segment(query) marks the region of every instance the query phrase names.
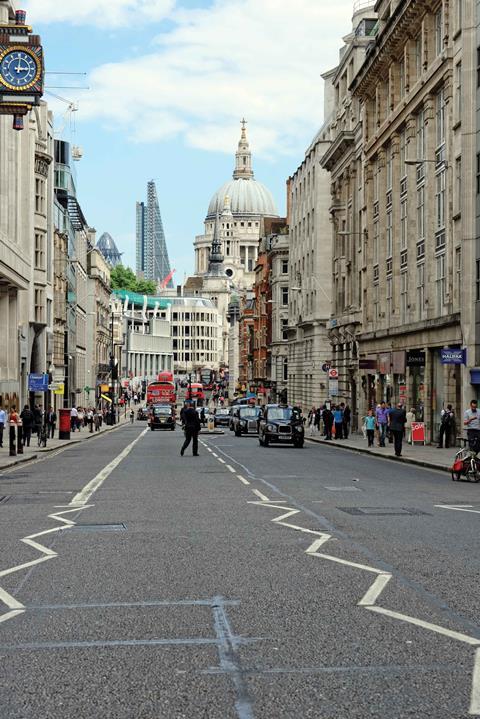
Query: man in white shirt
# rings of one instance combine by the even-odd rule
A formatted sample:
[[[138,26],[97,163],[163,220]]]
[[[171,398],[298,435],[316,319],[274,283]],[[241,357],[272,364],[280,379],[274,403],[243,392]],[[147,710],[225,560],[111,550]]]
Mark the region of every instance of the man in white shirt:
[[[71,431],[74,433],[77,427],[78,413],[76,407],[72,407],[70,416],[71,418]]]
[[[465,411],[464,416],[464,425],[467,429],[467,436],[470,449],[474,452],[478,453],[480,450],[480,414],[477,408],[478,403],[476,399],[473,399],[470,404],[470,408]]]
[[[3,436],[5,425],[7,421],[7,416],[6,411],[2,408],[0,408],[0,447],[3,447]]]

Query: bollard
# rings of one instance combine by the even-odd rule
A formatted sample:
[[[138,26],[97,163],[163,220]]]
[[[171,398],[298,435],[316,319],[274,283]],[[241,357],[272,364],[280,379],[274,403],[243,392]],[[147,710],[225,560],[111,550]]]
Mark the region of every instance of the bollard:
[[[9,432],[9,456],[15,456],[17,455],[16,446],[16,432],[15,425],[10,425]]]
[[[23,442],[23,429],[22,425],[18,425],[17,430],[17,452],[18,454],[22,454],[24,453]]]

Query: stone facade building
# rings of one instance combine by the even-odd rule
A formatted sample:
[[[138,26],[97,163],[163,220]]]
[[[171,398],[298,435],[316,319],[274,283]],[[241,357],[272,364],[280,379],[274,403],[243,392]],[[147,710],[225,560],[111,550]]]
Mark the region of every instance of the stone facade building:
[[[52,117],[45,102],[27,115],[24,131],[17,132],[12,129],[12,118],[7,116],[0,117],[0,404],[7,409],[25,404],[30,398],[32,402],[43,402],[43,395],[28,395],[28,375],[32,373],[46,373],[51,369],[53,357],[53,220],[52,214],[53,184],[53,138]],[[9,19],[0,16],[0,22]],[[9,9],[2,5],[1,12]]]
[[[329,120],[327,120],[307,150],[304,160],[289,181],[289,288],[282,288],[281,306],[289,308],[288,325],[288,366],[288,401],[303,408],[313,405],[317,406],[328,398],[326,376],[321,368],[331,353],[327,327],[331,316],[331,288],[332,284],[331,261],[331,236],[329,220],[330,194],[330,182],[329,173],[321,167],[321,159],[329,147]],[[331,82],[333,73],[326,73],[325,78],[324,116],[329,119],[335,105]]]
[[[468,106],[472,72],[464,89],[463,29],[466,19],[459,10],[464,3],[379,0],[374,7],[379,19],[376,36],[350,86],[353,103],[361,102],[364,174],[360,181],[365,190],[362,218],[348,221],[346,227],[366,233],[365,240],[357,244],[362,281],[352,295],[362,294],[362,327],[357,336],[362,394],[362,411],[379,400],[402,401],[416,409],[417,418],[426,421],[428,439],[436,436],[442,406],[451,402],[459,415],[465,402],[461,386],[470,385],[469,374],[458,365],[442,364],[441,349],[460,349],[466,345],[470,326],[469,291],[472,268],[471,247],[465,240],[465,212],[470,213],[469,187],[464,185],[464,163],[470,164],[469,144],[464,145],[469,127],[463,116],[463,107]]]
[[[268,250],[270,273],[269,279],[270,289],[269,295],[271,299],[269,353],[269,368],[265,384],[271,389],[269,394],[271,401],[278,401],[286,395],[288,381],[288,288],[289,266],[289,240],[287,220],[283,218],[269,223]]]
[[[363,276],[365,240],[365,200],[363,176],[363,138],[359,98],[352,97],[349,88],[365,57],[367,49],[374,39],[377,23],[373,2],[357,4],[352,20],[352,32],[344,38],[345,44],[340,53],[340,59],[331,79],[335,101],[335,109],[330,123],[329,134],[330,145],[321,159],[322,166],[331,173],[331,202],[330,209],[332,240],[332,303],[329,335],[331,346],[331,364],[338,372],[338,398],[351,406],[353,428],[358,424],[359,393],[358,362],[358,334],[362,327]]]
[[[91,402],[95,396],[96,388],[104,384],[108,384],[111,370],[110,366],[111,340],[111,323],[110,300],[111,295],[110,276],[111,266],[97,246],[88,253],[87,260],[88,277],[87,286],[87,358],[86,365],[87,369],[86,386],[90,387],[89,398]]]

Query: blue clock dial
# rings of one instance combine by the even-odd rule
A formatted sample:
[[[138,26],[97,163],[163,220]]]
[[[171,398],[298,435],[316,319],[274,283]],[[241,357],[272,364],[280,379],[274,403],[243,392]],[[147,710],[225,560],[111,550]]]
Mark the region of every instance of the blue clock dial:
[[[15,50],[6,54],[3,58],[0,64],[0,76],[4,83],[11,88],[20,90],[30,85],[36,80],[39,70],[38,66],[34,58],[26,52]]]

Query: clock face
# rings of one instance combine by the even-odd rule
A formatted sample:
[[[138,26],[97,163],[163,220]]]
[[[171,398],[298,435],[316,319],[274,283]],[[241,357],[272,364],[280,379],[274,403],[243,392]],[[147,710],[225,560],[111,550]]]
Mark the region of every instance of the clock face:
[[[0,77],[2,81],[9,89],[16,90],[24,90],[30,88],[39,78],[41,72],[41,68],[39,63],[34,56],[23,50],[14,49],[4,54],[0,61]]]

